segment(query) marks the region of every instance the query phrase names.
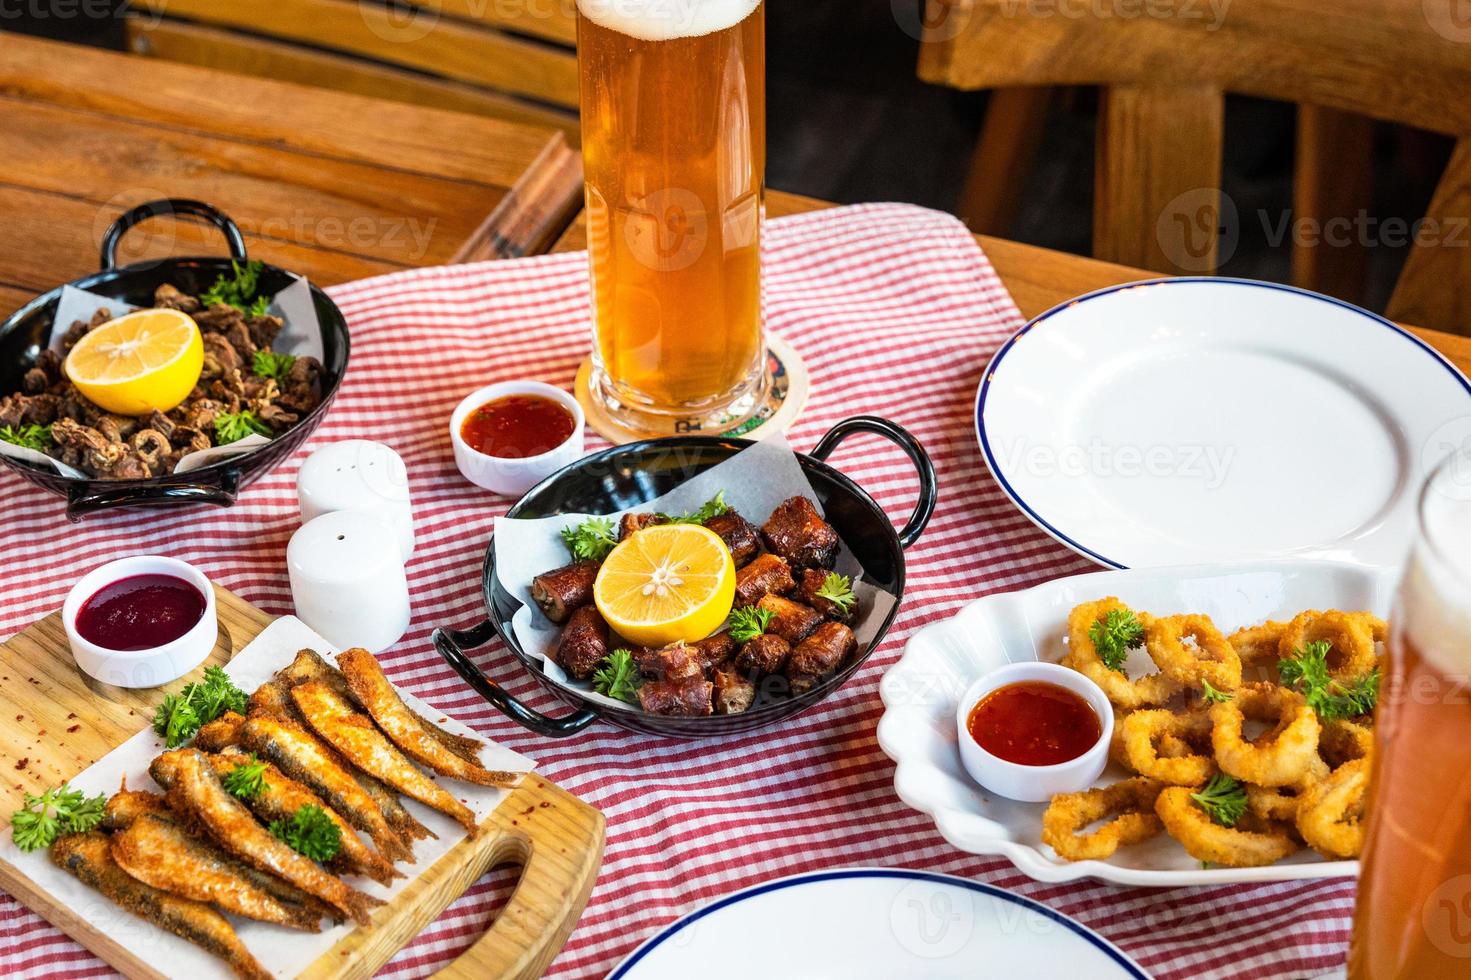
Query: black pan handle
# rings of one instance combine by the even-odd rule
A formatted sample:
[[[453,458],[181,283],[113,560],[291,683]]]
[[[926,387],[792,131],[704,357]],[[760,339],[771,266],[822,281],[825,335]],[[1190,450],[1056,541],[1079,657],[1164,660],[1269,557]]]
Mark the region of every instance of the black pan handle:
[[[90,481],[74,484],[68,496],[67,519],[76,524],[88,516],[111,508],[146,505],[198,503],[229,507],[235,504],[239,490],[240,475],[238,470],[231,469],[224,472],[219,485],[199,483],[182,483],[146,486],[123,486],[98,489],[99,481]]]
[[[816,460],[825,461],[844,439],[856,433],[872,433],[883,437],[894,443],[905,453],[916,468],[920,484],[918,501],[910,518],[898,535],[902,547],[906,549],[918,540],[933,515],[938,495],[938,485],[936,473],[930,457],[918,440],[900,425],[878,416],[855,416],[836,423],[821,439],[808,455]]]
[[[116,268],[116,250],[122,239],[129,230],[146,220],[160,216],[192,216],[201,218],[214,225],[225,237],[232,259],[243,264],[247,261],[247,248],[242,232],[232,219],[215,207],[197,200],[168,198],[145,203],[132,208],[113,222],[102,239],[100,261],[103,272]]]
[[[431,634],[432,642],[445,661],[475,690],[487,701],[524,727],[540,735],[557,738],[576,735],[600,717],[598,712],[588,707],[561,718],[553,718],[531,709],[487,677],[473,663],[465,651],[486,644],[497,635],[492,622],[486,620],[468,630],[437,628]]]

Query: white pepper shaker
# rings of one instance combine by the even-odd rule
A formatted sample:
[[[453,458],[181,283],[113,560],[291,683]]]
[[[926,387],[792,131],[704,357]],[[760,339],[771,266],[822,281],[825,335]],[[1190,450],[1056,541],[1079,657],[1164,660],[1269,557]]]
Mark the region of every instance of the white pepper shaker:
[[[415,533],[406,466],[400,456],[389,446],[369,440],[354,439],[335,442],[313,452],[303,464],[297,478],[297,493],[303,524],[323,514],[344,511],[360,511],[378,516],[392,527],[399,544],[403,560],[407,561],[414,551]]]
[[[338,648],[363,647],[375,654],[393,645],[406,632],[411,618],[407,579],[396,533],[381,517],[359,511],[338,511],[313,518],[296,531],[288,545],[287,558],[290,584],[298,618]]]

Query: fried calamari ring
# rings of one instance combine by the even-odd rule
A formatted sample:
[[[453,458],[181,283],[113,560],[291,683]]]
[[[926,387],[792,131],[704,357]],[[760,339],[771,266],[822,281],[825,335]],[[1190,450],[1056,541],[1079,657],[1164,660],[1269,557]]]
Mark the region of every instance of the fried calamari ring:
[[[1322,729],[1320,735],[1319,754],[1329,767],[1337,768],[1347,762],[1370,757],[1373,751],[1374,733],[1372,726],[1363,720],[1341,719],[1320,722]]]
[[[1319,720],[1300,693],[1262,683],[1241,687],[1233,700],[1213,705],[1211,709],[1213,750],[1217,763],[1223,771],[1243,781],[1264,786],[1290,786],[1299,784],[1310,775],[1313,761],[1317,756],[1320,728]],[[1272,722],[1274,727],[1252,740],[1244,738],[1243,727],[1247,718]]]
[[[1250,867],[1270,864],[1297,851],[1300,846],[1284,826],[1256,819],[1245,813],[1234,828],[1219,825],[1193,801],[1191,788],[1171,787],[1162,791],[1156,799],[1155,810],[1168,833],[1178,841],[1190,855],[1198,860],[1233,867]]]
[[[1083,603],[1073,609],[1068,618],[1069,653],[1062,663],[1092,679],[1116,707],[1127,710],[1160,705],[1180,690],[1180,686],[1164,674],[1156,673],[1133,679],[1123,672],[1112,670],[1104,664],[1089,634],[1090,628],[1112,610],[1128,610],[1126,606],[1113,596],[1096,601]]]
[[[1294,618],[1285,629],[1279,643],[1279,654],[1282,659],[1294,658],[1311,642],[1326,641],[1331,645],[1327,660],[1330,676],[1343,684],[1375,669],[1378,663],[1376,648],[1376,622],[1382,634],[1383,623],[1368,613],[1349,613],[1336,610],[1323,611],[1306,611]]]
[[[1103,788],[1054,796],[1043,816],[1041,839],[1061,857],[1070,861],[1108,858],[1122,845],[1137,843],[1157,835],[1162,825],[1154,810],[1155,801],[1162,788],[1162,783],[1142,777],[1134,777]],[[1090,834],[1078,833],[1099,819],[1106,821]]]
[[[1368,759],[1359,759],[1344,764],[1336,769],[1326,778],[1311,786],[1300,795],[1295,825],[1305,841],[1323,856],[1332,859],[1351,859],[1359,856],[1364,842],[1363,822],[1368,782]]]
[[[1278,663],[1281,658],[1280,652],[1281,638],[1287,627],[1287,623],[1268,621],[1259,625],[1240,629],[1228,637],[1228,641],[1237,653],[1243,668],[1243,676],[1246,681],[1279,683]]]
[[[1204,752],[1197,752],[1193,743],[1208,746],[1213,724],[1209,714],[1202,711],[1179,713],[1163,709],[1151,709],[1132,712],[1122,722],[1122,753],[1124,765],[1137,773],[1176,786],[1200,786],[1218,771],[1208,749]]]
[[[1208,616],[1189,614],[1150,619],[1145,628],[1145,645],[1150,656],[1163,673],[1182,686],[1199,689],[1205,680],[1219,691],[1233,691],[1242,683],[1242,666],[1238,653],[1214,625]]]
[[[1290,787],[1267,787],[1245,783],[1248,811],[1261,819],[1291,823],[1295,820],[1301,795],[1311,785],[1327,777],[1330,771],[1329,766],[1320,759],[1314,759],[1308,775],[1300,784]]]

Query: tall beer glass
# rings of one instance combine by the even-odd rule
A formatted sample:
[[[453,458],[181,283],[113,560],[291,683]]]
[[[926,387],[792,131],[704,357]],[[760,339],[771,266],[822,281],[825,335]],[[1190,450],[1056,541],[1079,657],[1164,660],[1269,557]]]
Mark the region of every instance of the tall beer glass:
[[[1441,465],[1422,492],[1419,530],[1392,616],[1388,672],[1377,713],[1375,751],[1371,771],[1367,836],[1354,922],[1349,968],[1351,980],[1446,980],[1471,976],[1471,685],[1471,453],[1462,452]]]
[[[594,318],[593,391],[617,422],[632,431],[655,434],[728,428],[756,409],[765,381],[760,262],[765,156],[764,4],[758,0],[578,0],[578,46],[587,226]]]

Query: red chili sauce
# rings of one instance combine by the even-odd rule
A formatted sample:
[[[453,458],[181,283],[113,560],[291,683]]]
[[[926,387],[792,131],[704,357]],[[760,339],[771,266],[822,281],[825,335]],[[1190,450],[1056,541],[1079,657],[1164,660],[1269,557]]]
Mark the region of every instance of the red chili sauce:
[[[1064,763],[1084,754],[1098,742],[1103,730],[1098,715],[1083,697],[1056,684],[1037,681],[1023,681],[1002,686],[985,695],[971,711],[967,723],[968,732],[980,746],[998,758],[1022,765],[1043,766]]]
[[[565,442],[575,431],[575,418],[564,406],[548,398],[534,395],[509,395],[490,401],[471,412],[462,423],[461,435],[467,445],[481,453],[498,458],[515,459],[531,457],[550,451]]]
[[[180,578],[165,574],[144,574],[124,578],[100,589],[83,603],[77,615],[76,626],[78,633],[87,641],[110,650],[135,651],[156,648],[182,637],[200,621],[206,609],[206,599],[195,586]]]

